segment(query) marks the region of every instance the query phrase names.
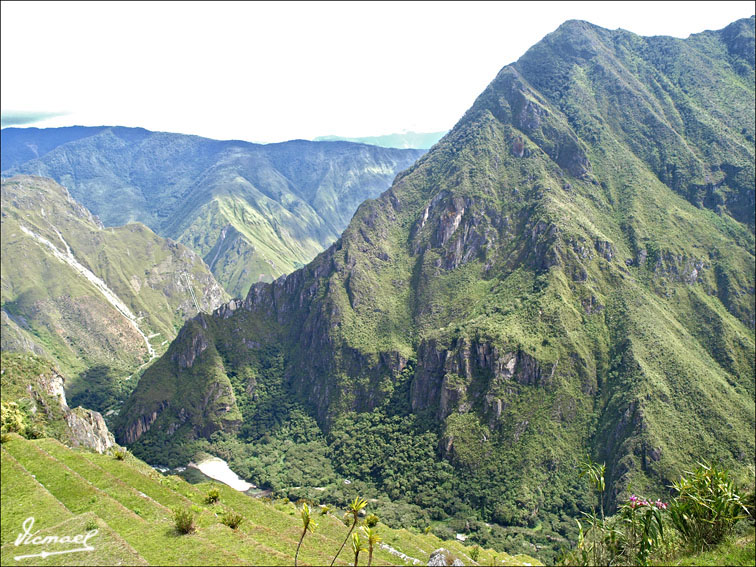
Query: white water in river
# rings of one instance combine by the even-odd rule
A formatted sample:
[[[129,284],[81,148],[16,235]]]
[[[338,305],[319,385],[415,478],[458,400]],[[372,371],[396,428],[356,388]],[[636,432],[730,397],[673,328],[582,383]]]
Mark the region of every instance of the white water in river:
[[[55,227],[51,225],[65,247],[65,253],[61,252],[53,243],[22,225],[19,225],[22,231],[49,248],[55,257],[72,267],[77,272],[83,276],[95,286],[112,306],[122,314],[142,337],[147,347],[151,359],[155,358],[156,354],[147,337],[142,331],[137,324],[137,319],[126,305],[105,283],[105,282],[76,260],[67,243],[60,233]]]
[[[237,474],[233,472],[225,461],[216,457],[212,457],[197,464],[193,463],[189,463],[189,467],[197,468],[204,474],[209,477],[219,481],[238,491],[244,492],[252,488],[256,488],[255,485],[249,483],[240,478]]]

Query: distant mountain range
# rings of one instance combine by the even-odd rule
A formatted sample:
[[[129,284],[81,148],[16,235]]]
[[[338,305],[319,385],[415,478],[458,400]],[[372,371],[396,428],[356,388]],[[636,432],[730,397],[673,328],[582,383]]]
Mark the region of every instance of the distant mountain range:
[[[429,149],[443,137],[449,131],[440,131],[442,132],[425,133],[407,132],[376,136],[358,137],[354,138],[334,136],[333,135],[317,137],[313,141],[346,141],[373,145],[390,148],[402,148]]]
[[[119,127],[73,127],[49,129],[7,128],[0,131],[3,177],[21,173],[52,178],[66,187],[73,197],[99,218],[105,226],[119,226],[134,221],[142,222],[158,234],[182,243],[199,253],[230,294],[243,297],[253,282],[270,281],[305,264],[337,238],[360,203],[385,191],[397,173],[411,165],[425,151],[382,148],[355,143],[295,141],[264,145],[238,141],[217,141],[199,137]]]

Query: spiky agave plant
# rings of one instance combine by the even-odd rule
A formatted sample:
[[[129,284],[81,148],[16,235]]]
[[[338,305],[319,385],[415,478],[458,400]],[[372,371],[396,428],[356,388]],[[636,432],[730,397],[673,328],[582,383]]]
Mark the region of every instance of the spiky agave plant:
[[[359,529],[361,529],[363,533],[368,546],[368,550],[369,554],[368,559],[368,566],[370,566],[372,562],[372,558],[373,554],[374,546],[382,540],[380,536],[374,528],[365,526],[363,526]]]
[[[348,514],[351,513],[353,518],[352,524],[339,550],[333,559],[330,565],[332,567],[346,543],[357,524],[359,520],[359,511],[366,507],[367,503],[365,499],[359,497],[355,497],[354,501],[349,504],[348,509]]]
[[[295,555],[295,567],[297,566],[298,556],[302,542],[307,532],[307,531],[314,532],[314,529],[317,528],[317,524],[312,518],[311,513],[309,507],[307,503],[303,503],[303,507],[301,511],[300,510],[302,521],[303,531],[298,544]]]

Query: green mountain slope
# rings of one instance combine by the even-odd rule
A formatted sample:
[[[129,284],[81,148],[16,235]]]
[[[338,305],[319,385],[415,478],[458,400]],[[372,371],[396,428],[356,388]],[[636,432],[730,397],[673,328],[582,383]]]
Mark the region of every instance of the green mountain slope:
[[[133,221],[142,222],[158,234],[179,241],[199,253],[231,295],[243,297],[252,283],[270,280],[301,267],[337,238],[360,203],[383,192],[397,173],[412,164],[424,151],[390,149],[344,142],[318,142],[296,141],[265,145],[236,141],[217,141],[194,136],[146,131],[141,128],[115,128],[23,130],[10,128],[2,130],[3,174],[25,173],[53,178],[69,189],[71,195],[101,219],[106,226],[117,226]],[[28,158],[35,147],[39,157]]]
[[[48,179],[18,175],[2,183],[2,350],[32,351],[55,361],[64,375],[71,378],[66,388],[72,402],[96,409],[104,409],[105,399],[89,400],[86,390],[108,384],[117,390],[118,384],[153,357],[163,352],[185,320],[200,310],[211,311],[228,298],[198,255],[185,247],[157,236],[145,226],[137,223],[106,229],[61,186]]]
[[[576,465],[588,456],[607,464],[607,508],[631,491],[662,497],[685,466],[702,458],[719,460],[739,471],[754,463],[754,18],[683,40],[606,30],[584,22],[569,21],[500,72],[451,132],[377,199],[363,203],[339,240],[304,268],[268,284],[253,285],[248,296],[188,322],[163,357],[144,374],[116,431],[119,439],[150,460],[188,440],[211,437],[245,455],[243,445],[292,437],[299,412],[313,416],[325,433],[330,453],[360,455],[335,461],[335,469],[418,505],[437,508],[436,516],[472,514],[510,528],[533,528],[553,539],[569,534],[569,518],[591,504],[580,497]],[[408,479],[392,465],[413,438],[429,439],[453,470],[449,477],[442,461]],[[423,486],[446,479],[443,500],[424,493]],[[370,428],[402,435],[368,441]],[[247,456],[240,458],[261,476],[259,462]]]
[[[71,449],[52,439],[29,441],[12,434],[2,445],[2,564],[37,565],[127,564],[132,565],[292,565],[301,529],[301,520],[292,503],[263,501],[216,483],[191,485],[175,476],[164,476],[130,455],[120,462],[111,456]],[[496,556],[496,565],[532,565],[540,563],[527,556],[514,557],[480,548],[477,564],[469,558],[472,549],[454,541],[443,541],[429,533],[421,535],[379,524],[377,528],[385,543],[376,546],[372,561],[378,565],[412,565],[414,560],[425,563],[433,550],[443,546],[464,560],[467,565],[490,564]],[[334,513],[317,516],[318,528],[303,541],[299,556],[301,565],[324,565],[330,563],[348,530]],[[17,556],[73,548],[62,543],[43,546],[14,544],[28,517],[34,517],[33,531],[40,530],[40,536],[56,535],[60,537],[98,530],[88,541],[91,551],[15,560]],[[174,527],[172,510],[176,508],[190,509],[195,517],[196,530],[188,535],[179,535]],[[221,515],[231,512],[245,518],[235,531],[221,524]],[[219,490],[220,498],[218,504],[206,504],[205,497],[211,487]],[[351,566],[350,554],[345,551],[335,564]],[[367,553],[360,556],[360,565],[367,565]]]

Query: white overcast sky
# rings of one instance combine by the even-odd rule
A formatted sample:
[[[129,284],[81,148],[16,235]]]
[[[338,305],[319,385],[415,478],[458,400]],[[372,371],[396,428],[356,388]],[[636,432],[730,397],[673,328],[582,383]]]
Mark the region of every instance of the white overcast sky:
[[[1,2],[0,103],[4,115],[13,112],[67,113],[29,126],[122,125],[218,138],[270,142],[323,135],[364,136],[406,131],[429,132],[450,129],[502,67],[517,60],[528,48],[569,19],[583,19],[609,29],[623,28],[642,35],[667,35],[682,37],[708,29],[720,29],[732,21],[754,14],[754,2],[333,2],[211,2]]]

